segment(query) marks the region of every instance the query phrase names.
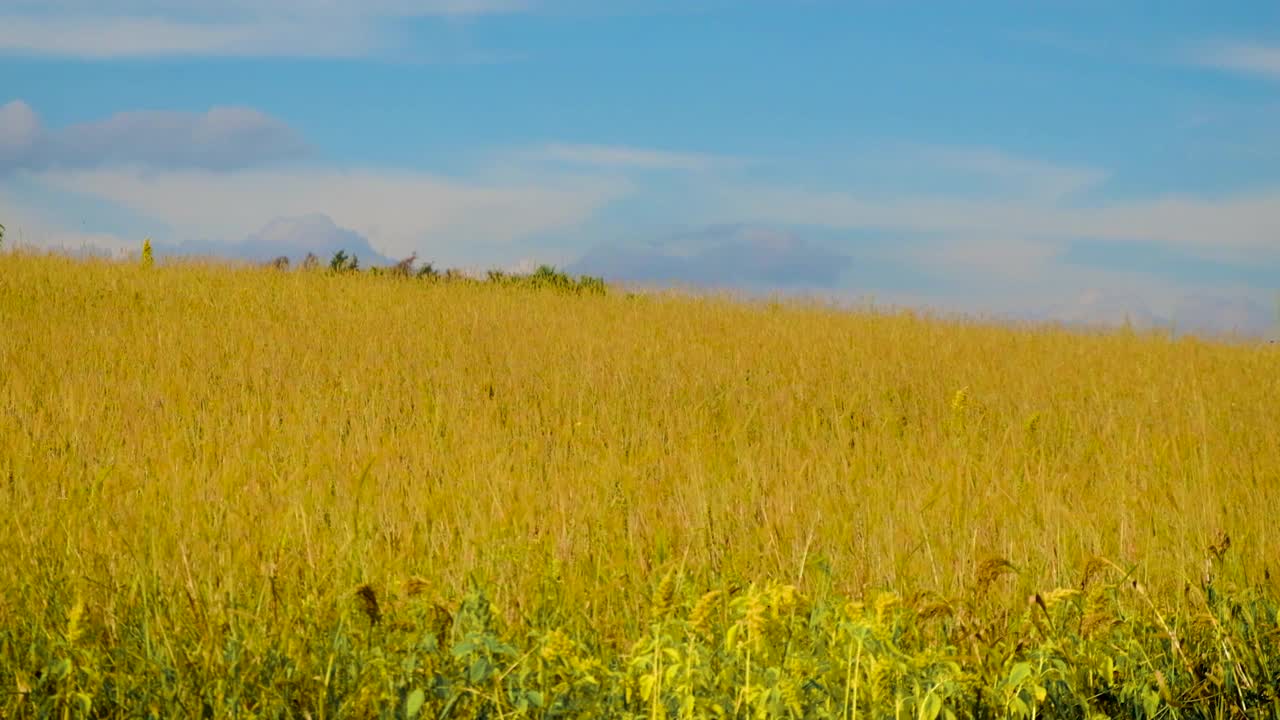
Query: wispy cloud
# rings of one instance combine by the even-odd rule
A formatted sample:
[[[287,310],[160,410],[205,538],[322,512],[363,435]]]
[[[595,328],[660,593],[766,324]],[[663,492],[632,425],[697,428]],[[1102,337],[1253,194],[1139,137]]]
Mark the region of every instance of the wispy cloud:
[[[252,169],[229,173],[195,170],[148,171],[129,169],[50,171],[31,175],[32,181],[49,190],[98,198],[176,228],[189,237],[241,238],[275,218],[325,213],[337,224],[365,235],[380,252],[395,258],[416,251],[445,249],[463,255],[467,244],[500,244],[575,225],[618,196],[625,189],[619,184],[596,181],[580,184],[548,182],[543,184],[509,185],[484,184],[420,172],[401,172],[376,169]]]
[[[870,200],[854,193],[813,191],[765,187],[725,188],[713,191],[721,197],[719,214],[770,222],[975,237],[1017,237],[1045,241],[1062,241],[1082,238],[1138,241],[1174,246],[1205,257],[1237,261],[1280,256],[1280,187],[1216,198],[1174,195],[1082,206],[1004,198],[956,199],[940,195]]]
[[[216,4],[191,0],[126,0],[109,4],[84,0],[10,0],[0,12],[0,53],[77,57],[98,59],[151,56],[362,56],[394,45],[397,37],[392,25],[397,20],[422,17],[461,18],[515,12],[525,9],[524,0],[373,0],[357,3],[334,0],[230,0]]]
[[[120,14],[148,15],[165,14],[178,14],[190,16],[203,16],[245,13],[357,15],[408,16],[447,15],[470,15],[517,10],[528,7],[528,0],[365,0],[357,4],[346,0],[221,0],[215,4],[204,0],[113,0],[108,6],[96,0],[7,0],[5,4],[11,10],[18,12],[96,13],[101,15]]]
[[[1196,59],[1200,64],[1212,67],[1261,75],[1280,80],[1280,46],[1256,44],[1225,44],[1198,52]]]
[[[225,56],[352,57],[362,55],[382,43],[377,27],[362,25],[339,27],[326,23],[302,25],[284,20],[261,19],[253,21],[204,23],[161,18],[119,17],[97,19],[73,17],[48,20],[0,15],[0,53],[104,59],[155,56]]]
[[[1070,166],[1022,157],[995,148],[979,147],[963,147],[911,144],[901,149],[904,159],[927,166],[933,172],[942,172],[981,178],[1001,185],[1004,190],[1053,199],[1062,198],[1098,185],[1108,178],[1109,173],[1097,168]]]
[[[551,143],[533,149],[523,154],[527,159],[585,167],[648,170],[700,171],[737,166],[742,162],[733,158],[701,153],[681,152],[635,147],[587,144]]]
[[[42,170],[52,168],[90,168],[121,165],[160,168],[198,168],[225,170],[272,164],[307,156],[309,148],[297,132],[281,121],[247,107],[216,107],[201,113],[165,111],[138,111],[118,113],[103,119],[54,129],[44,127],[35,111],[21,100],[0,106],[0,175],[17,170]]]
[[[891,252],[918,267],[939,274],[956,274],[983,278],[983,282],[996,282],[1005,283],[1024,279],[1032,275],[1042,273],[1054,264],[1062,250],[1056,245],[1021,236],[990,233],[977,235],[951,234],[921,242],[905,244]]]
[[[9,192],[4,182],[0,182],[0,219],[6,226],[5,245],[11,247],[20,244],[73,253],[84,251],[114,253],[122,253],[132,244],[118,235],[110,232],[83,229],[69,226],[65,216],[61,217],[26,203],[17,193]]]
[[[20,158],[24,158],[30,153],[32,146],[37,143],[42,133],[40,121],[37,115],[29,105],[20,101],[12,101],[0,106],[0,172],[7,166],[15,165]]]

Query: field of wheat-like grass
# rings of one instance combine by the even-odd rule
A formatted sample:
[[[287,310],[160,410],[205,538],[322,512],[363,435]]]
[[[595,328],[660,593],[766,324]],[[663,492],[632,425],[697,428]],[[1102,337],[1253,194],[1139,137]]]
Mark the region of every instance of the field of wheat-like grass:
[[[1088,333],[665,293],[577,294],[510,284],[181,264],[94,261],[10,251],[0,259],[0,717],[198,717],[1270,717],[1280,713],[1280,564],[1280,350],[1127,332]]]

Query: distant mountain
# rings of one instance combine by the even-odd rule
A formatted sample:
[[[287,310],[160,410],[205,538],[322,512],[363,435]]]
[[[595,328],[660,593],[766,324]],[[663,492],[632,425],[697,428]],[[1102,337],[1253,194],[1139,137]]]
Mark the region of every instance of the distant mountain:
[[[1234,299],[1204,296],[1188,296],[1181,299],[1175,306],[1171,320],[1178,333],[1207,334],[1226,332],[1254,336],[1265,336],[1275,333],[1277,320],[1268,310],[1259,304],[1245,299]]]
[[[294,263],[300,262],[309,253],[313,253],[325,264],[338,249],[358,258],[362,266],[391,265],[398,261],[381,254],[373,248],[364,236],[352,230],[338,226],[327,215],[315,213],[298,217],[280,218],[271,221],[260,230],[238,243],[206,241],[190,241],[175,245],[158,244],[156,250],[162,255],[207,256],[263,262],[282,256],[288,257]]]
[[[1141,299],[1128,294],[1089,290],[1078,297],[1075,302],[1036,314],[1035,319],[1058,321],[1070,325],[1108,327],[1115,327],[1127,322],[1136,329],[1167,328],[1179,335],[1235,335],[1260,338],[1274,335],[1277,329],[1276,318],[1261,305],[1246,298],[1232,298],[1202,295],[1188,295],[1178,299],[1169,318],[1154,314]]]
[[[1092,326],[1118,326],[1127,323],[1135,329],[1152,329],[1162,324],[1143,301],[1136,296],[1093,289],[1083,293],[1072,303],[1052,309],[1047,314],[1050,319],[1071,325]]]
[[[569,273],[600,276],[610,281],[668,284],[688,284],[707,287],[766,288],[833,288],[839,285],[842,272],[853,263],[846,255],[787,231],[748,225],[722,225],[670,236],[664,242],[634,245],[597,245],[566,269]]]

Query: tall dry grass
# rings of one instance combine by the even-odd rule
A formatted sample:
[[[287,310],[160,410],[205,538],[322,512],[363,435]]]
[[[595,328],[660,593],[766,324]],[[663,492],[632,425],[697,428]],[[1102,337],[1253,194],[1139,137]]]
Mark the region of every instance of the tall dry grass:
[[[474,576],[515,619],[534,612],[561,612],[603,629],[639,623],[652,578],[674,564],[699,581],[783,578],[811,591],[859,593],[873,587],[953,593],[972,584],[983,559],[1005,558],[1019,570],[1007,591],[1077,584],[1090,557],[1134,565],[1136,577],[1167,597],[1200,578],[1207,545],[1227,532],[1240,574],[1260,580],[1280,554],[1280,402],[1280,353],[1263,348],[1127,333],[1096,335],[939,321],[903,313],[888,315],[662,295],[578,297],[511,288],[185,265],[155,267],[10,253],[0,264],[0,444],[2,585],[57,577],[108,606],[120,588],[151,582],[202,607],[270,589],[282,602],[329,597],[422,575],[448,596]]]

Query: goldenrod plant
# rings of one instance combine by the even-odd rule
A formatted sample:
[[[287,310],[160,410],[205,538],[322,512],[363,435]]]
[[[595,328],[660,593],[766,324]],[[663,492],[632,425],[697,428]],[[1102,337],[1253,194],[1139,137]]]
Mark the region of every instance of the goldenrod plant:
[[[185,261],[154,266],[16,250],[5,255],[0,306],[0,717],[553,718],[1262,718],[1280,716],[1280,608],[1276,561],[1280,554],[1280,355],[1265,345],[937,319],[918,312],[849,311],[813,303],[657,292],[560,292],[562,282],[419,281],[396,274],[302,272]]]

